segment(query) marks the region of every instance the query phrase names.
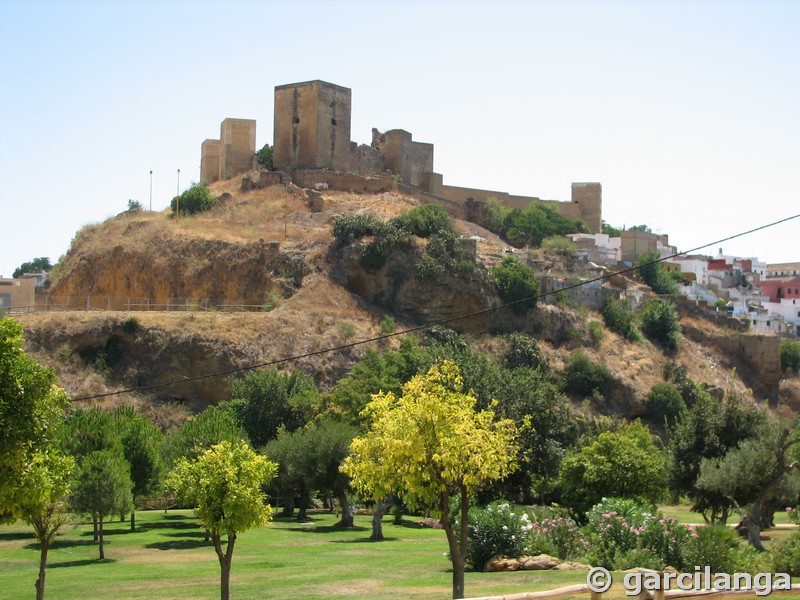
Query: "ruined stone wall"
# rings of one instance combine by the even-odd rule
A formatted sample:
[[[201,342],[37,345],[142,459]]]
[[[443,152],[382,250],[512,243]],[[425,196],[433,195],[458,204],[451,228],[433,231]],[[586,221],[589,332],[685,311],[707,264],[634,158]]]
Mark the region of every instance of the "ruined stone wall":
[[[277,169],[329,169],[345,172],[350,169],[351,156],[350,141],[351,117],[351,89],[321,81],[316,80],[307,82],[277,86],[275,90],[273,166]]]
[[[364,144],[359,145],[351,141],[350,148],[350,163],[349,172],[365,176],[377,175],[382,172],[382,159],[377,149]]]
[[[206,139],[201,146],[201,166],[200,181],[209,184],[218,181],[220,176],[220,150],[221,144],[219,139]]]
[[[298,186],[304,188],[313,188],[318,184],[324,184],[331,189],[346,191],[354,193],[369,193],[374,194],[392,190],[393,186],[392,175],[386,174],[375,177],[364,177],[354,174],[324,171],[298,170],[293,173],[291,180]]]
[[[256,120],[227,118],[221,122],[220,133],[220,155],[219,180],[252,170],[255,152],[256,136]]]
[[[426,193],[441,197],[443,196],[443,178],[442,174],[433,172],[422,173],[420,188]]]
[[[412,134],[402,129],[393,129],[381,134],[373,129],[373,141],[372,145],[379,153],[382,158],[383,168],[400,177],[400,183],[407,185],[411,184],[412,146]]]
[[[505,192],[486,190],[481,189],[447,185],[442,185],[442,196],[446,199],[457,202],[465,202],[470,199],[477,201],[484,201],[491,197],[495,198],[504,203],[504,205],[510,194]]]

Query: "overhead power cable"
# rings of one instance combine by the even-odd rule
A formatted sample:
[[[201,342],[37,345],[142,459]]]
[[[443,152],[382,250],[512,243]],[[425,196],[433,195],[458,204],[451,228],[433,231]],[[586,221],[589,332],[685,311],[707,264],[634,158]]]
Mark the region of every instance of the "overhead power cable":
[[[255,364],[176,379],[156,384],[73,398],[76,401],[88,400],[129,393],[149,391],[183,383],[236,374],[264,367],[273,366],[347,349],[425,330],[435,326],[444,325],[486,314],[535,299],[538,300],[556,292],[547,292],[500,305],[468,313],[407,329],[318,350]],[[660,258],[641,265],[634,266],[569,285],[556,291],[566,291],[635,271],[642,266],[652,265],[677,257],[691,254],[707,247],[719,244],[788,222],[799,217],[800,213],[704,244],[688,250]]]

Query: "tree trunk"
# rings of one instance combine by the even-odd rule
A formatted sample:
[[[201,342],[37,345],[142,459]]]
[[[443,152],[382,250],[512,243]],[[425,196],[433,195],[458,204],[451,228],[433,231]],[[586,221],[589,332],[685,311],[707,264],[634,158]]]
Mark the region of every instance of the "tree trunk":
[[[131,531],[135,531],[135,508],[131,510],[130,519],[130,529]]]
[[[463,539],[459,542],[453,529],[453,525],[449,513],[449,496],[444,492],[440,498],[440,522],[445,531],[447,537],[453,571],[452,584],[452,599],[460,599],[465,597],[464,577],[465,573],[465,552],[467,545],[466,535],[467,531],[468,498],[462,486],[461,505],[461,519],[460,534]]]
[[[103,522],[103,517],[101,514],[99,517],[98,529],[99,541],[99,556],[101,560],[105,559],[104,550],[104,545]]]
[[[98,521],[97,514],[95,511],[92,515],[93,523],[93,541],[98,541]]]
[[[125,522],[125,513],[120,513],[120,522]]]
[[[204,540],[207,544],[211,538],[211,534],[209,530],[207,529],[205,529],[204,536],[205,534]]]
[[[45,587],[46,567],[47,555],[49,547],[49,542],[43,542],[41,544],[40,557],[39,574],[38,579],[35,585],[37,600],[44,600],[45,594]]]
[[[310,494],[306,489],[302,489],[300,493],[300,503],[299,512],[297,518],[298,521],[307,521],[307,510],[310,503]]]
[[[280,516],[287,517],[291,517],[294,512],[295,508],[295,501],[293,492],[289,491],[286,496],[283,510]]]
[[[372,524],[372,533],[369,540],[378,541],[382,541],[384,538],[382,531],[382,519],[391,505],[390,499],[387,497],[377,502],[373,511]]]
[[[217,554],[221,569],[220,582],[220,596],[221,600],[229,600],[230,596],[230,575],[234,546],[236,538],[236,534],[228,534],[227,552],[223,552],[221,542],[221,537],[217,534],[212,535],[215,550]]]
[[[339,502],[342,513],[341,519],[337,524],[338,527],[352,527],[354,524],[352,509],[349,503],[345,489],[337,490],[337,498]]]
[[[742,520],[742,524],[746,527],[748,536],[748,541],[754,548],[760,552],[766,551],[760,539],[760,535],[762,528],[762,500],[760,497],[753,505],[748,513]]]

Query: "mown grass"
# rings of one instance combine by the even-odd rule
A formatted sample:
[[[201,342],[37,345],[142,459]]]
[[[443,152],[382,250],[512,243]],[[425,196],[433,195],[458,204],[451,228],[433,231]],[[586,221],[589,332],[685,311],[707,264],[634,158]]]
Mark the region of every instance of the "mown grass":
[[[279,520],[268,526],[243,533],[236,542],[231,579],[231,596],[238,599],[287,598],[450,598],[452,575],[443,531],[424,529],[410,522],[399,526],[384,522],[385,542],[369,542],[370,516],[356,516],[356,528],[345,530],[333,529],[334,517],[326,513],[314,514],[312,523],[299,523],[294,520]],[[219,598],[219,567],[212,545],[204,543],[202,530],[190,511],[151,511],[137,513],[137,532],[129,532],[128,523],[110,523],[107,527],[106,561],[100,561],[89,523],[67,527],[49,552],[46,597],[68,600],[107,597],[118,599],[167,598]],[[0,528],[0,596],[7,598],[33,597],[40,549],[27,526],[20,524]],[[585,582],[586,572],[575,571],[466,573],[466,592],[470,596],[541,590]]]

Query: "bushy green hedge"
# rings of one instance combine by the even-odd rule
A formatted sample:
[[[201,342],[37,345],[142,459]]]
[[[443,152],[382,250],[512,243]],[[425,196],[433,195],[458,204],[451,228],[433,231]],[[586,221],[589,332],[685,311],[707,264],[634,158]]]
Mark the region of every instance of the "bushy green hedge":
[[[178,196],[174,197],[171,202],[171,210],[173,215],[180,213],[180,215],[191,215],[208,210],[217,204],[217,199],[206,185],[198,184],[194,184]]]
[[[381,228],[383,224],[379,219],[367,214],[348,214],[334,218],[332,222],[334,239],[339,246],[345,246],[366,236],[375,235]]]
[[[604,365],[594,362],[581,352],[576,352],[571,355],[565,371],[565,390],[587,396],[591,396],[596,393],[605,394],[613,377],[611,371]]]
[[[389,222],[394,225],[407,231],[416,236],[424,238],[428,238],[439,232],[454,232],[453,222],[450,216],[442,206],[435,204],[425,204],[403,213]]]
[[[609,298],[606,302],[601,311],[604,320],[607,327],[618,334],[631,341],[637,341],[640,337],[634,324],[635,315],[633,311],[625,300]]]
[[[680,345],[681,331],[680,319],[675,304],[668,300],[660,298],[652,298],[643,305],[639,313],[642,331],[649,338],[659,343],[668,350],[676,351]]]
[[[513,257],[507,255],[493,271],[494,281],[497,287],[500,298],[507,303],[515,302],[512,307],[513,312],[520,315],[525,313],[536,306],[539,289],[539,284],[532,270]]]
[[[674,425],[682,416],[686,411],[686,405],[679,391],[672,385],[665,383],[653,385],[647,397],[647,409],[653,421],[660,424],[665,423],[670,426]]]
[[[549,364],[547,360],[543,355],[536,339],[523,333],[515,332],[508,336],[509,345],[503,356],[503,365],[510,369],[521,368],[531,368],[535,369],[539,368],[545,371],[549,370]]]

